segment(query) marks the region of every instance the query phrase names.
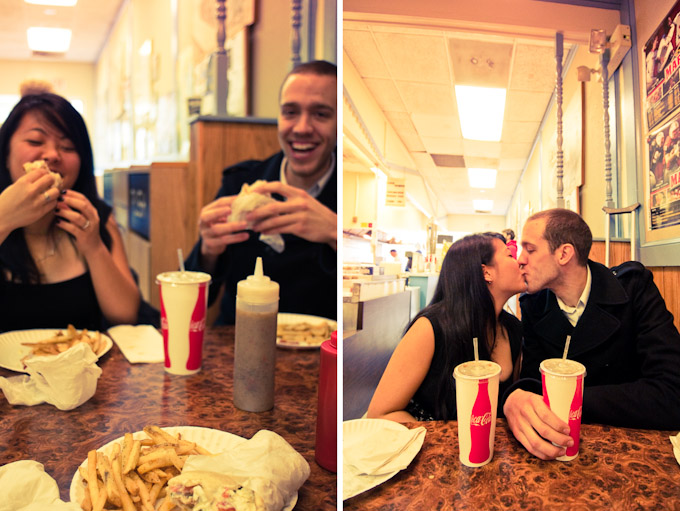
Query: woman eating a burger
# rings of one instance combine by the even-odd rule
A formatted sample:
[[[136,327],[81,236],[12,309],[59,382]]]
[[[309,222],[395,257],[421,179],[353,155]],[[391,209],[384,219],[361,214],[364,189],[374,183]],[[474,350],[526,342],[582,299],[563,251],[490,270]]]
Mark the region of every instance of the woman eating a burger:
[[[109,207],[97,195],[91,144],[83,118],[64,97],[40,90],[32,90],[23,95],[0,129],[0,331],[66,326],[69,322],[78,328],[101,329],[107,325],[136,322],[140,296],[125,254],[121,234]]]

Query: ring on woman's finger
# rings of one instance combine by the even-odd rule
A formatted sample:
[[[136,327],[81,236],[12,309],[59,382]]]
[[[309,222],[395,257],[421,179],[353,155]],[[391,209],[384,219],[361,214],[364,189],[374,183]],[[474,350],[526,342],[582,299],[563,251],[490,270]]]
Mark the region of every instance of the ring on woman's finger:
[[[49,202],[50,201],[50,197],[48,191],[46,191],[45,190],[44,195],[45,202]]]
[[[89,228],[90,224],[90,223],[89,219],[87,219],[85,224],[82,226],[82,230],[87,230]]]

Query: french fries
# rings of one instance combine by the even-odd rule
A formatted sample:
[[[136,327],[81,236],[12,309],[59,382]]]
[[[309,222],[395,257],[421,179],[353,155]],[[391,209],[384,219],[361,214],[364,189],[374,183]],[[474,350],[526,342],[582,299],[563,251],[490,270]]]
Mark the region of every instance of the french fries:
[[[109,455],[93,450],[88,453],[87,468],[80,467],[79,472],[85,486],[84,497],[80,504],[84,511],[122,510],[127,511],[154,511],[159,503],[159,509],[170,511],[175,507],[165,497],[167,481],[180,473],[185,461],[189,455],[198,454],[210,455],[210,452],[192,442],[182,439],[180,435],[175,436],[156,426],[148,426],[143,429],[147,438],[135,439],[131,433],[125,433],[122,442],[115,443]]]
[[[57,355],[67,350],[71,347],[79,343],[87,343],[95,354],[99,355],[105,348],[105,343],[99,331],[90,332],[85,328],[79,333],[74,326],[69,324],[65,332],[60,331],[52,337],[36,342],[28,342],[20,343],[24,346],[30,346],[32,353],[21,359],[23,363],[26,358],[33,356],[52,355]]]
[[[318,323],[300,322],[296,323],[282,324],[277,324],[277,341],[284,344],[305,345],[319,345],[326,340],[330,338],[331,330],[330,323],[323,321]]]

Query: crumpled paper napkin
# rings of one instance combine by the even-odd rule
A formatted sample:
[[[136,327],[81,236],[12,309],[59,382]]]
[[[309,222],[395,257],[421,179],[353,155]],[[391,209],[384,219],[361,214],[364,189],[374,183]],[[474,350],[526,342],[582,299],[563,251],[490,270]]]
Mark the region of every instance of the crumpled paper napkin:
[[[75,503],[67,503],[60,500],[58,486],[55,480],[45,472],[42,464],[32,460],[23,460],[0,466],[0,490],[2,494],[0,501],[0,511],[80,511],[80,507]]]
[[[673,452],[675,457],[679,464],[680,464],[680,432],[678,435],[669,437],[671,443],[673,447]]]
[[[377,475],[386,474],[401,470],[407,467],[422,445],[425,437],[426,428],[422,427],[400,430],[387,429],[383,430],[376,429],[363,435],[357,435],[347,438],[343,438],[343,464],[355,467],[360,475]]]
[[[406,468],[421,449],[427,428],[420,427],[410,430],[401,424],[386,419],[357,419],[343,423],[343,500],[347,500],[384,482],[401,470]]]
[[[182,472],[195,471],[208,471],[229,475],[239,484],[250,489],[262,498],[268,511],[279,511],[295,496],[297,491],[310,475],[310,467],[307,461],[284,439],[279,435],[269,430],[260,430],[250,439],[223,453],[211,456],[193,455],[186,460]]]
[[[95,393],[98,379],[102,372],[96,363],[98,358],[86,343],[78,343],[57,356],[36,356],[25,360],[27,375],[15,376],[7,378],[0,377],[0,388],[10,404],[31,406],[46,402],[55,406],[61,410],[70,410],[79,406],[91,398]]]
[[[164,361],[163,337],[153,325],[119,325],[109,329],[108,332],[120,349],[123,354],[130,363],[156,363]]]

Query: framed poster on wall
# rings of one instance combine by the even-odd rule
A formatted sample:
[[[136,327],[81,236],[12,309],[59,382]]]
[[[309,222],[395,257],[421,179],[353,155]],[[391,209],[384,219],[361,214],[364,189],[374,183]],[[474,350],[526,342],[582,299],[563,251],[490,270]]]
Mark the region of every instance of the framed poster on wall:
[[[647,242],[668,241],[680,241],[680,0],[677,0],[661,21],[646,43],[643,50],[643,64],[645,92],[645,103],[644,108],[647,134],[645,143],[647,176],[644,180],[644,211]]]

